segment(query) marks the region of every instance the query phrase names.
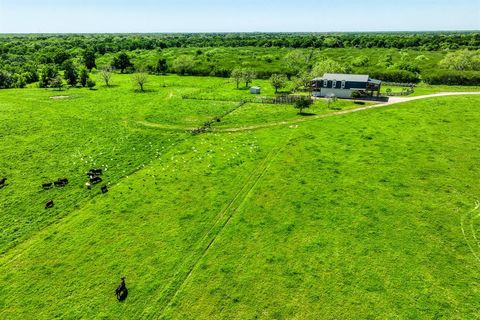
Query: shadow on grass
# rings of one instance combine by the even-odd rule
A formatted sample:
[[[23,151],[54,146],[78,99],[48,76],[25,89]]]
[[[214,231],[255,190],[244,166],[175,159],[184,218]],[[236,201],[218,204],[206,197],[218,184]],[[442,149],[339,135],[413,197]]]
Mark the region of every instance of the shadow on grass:
[[[145,94],[158,92],[158,90],[152,89],[144,89],[143,91],[139,89],[134,89],[133,91],[136,93]]]
[[[316,115],[315,113],[301,112],[302,113],[297,113],[298,115],[307,117],[311,116],[315,116]]]

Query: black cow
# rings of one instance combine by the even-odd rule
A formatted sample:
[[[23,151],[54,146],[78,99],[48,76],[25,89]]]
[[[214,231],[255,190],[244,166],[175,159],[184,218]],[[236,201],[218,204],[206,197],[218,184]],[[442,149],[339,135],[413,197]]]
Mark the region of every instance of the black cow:
[[[67,185],[69,181],[68,180],[67,178],[62,178],[64,179],[59,178],[58,180],[54,182],[54,185],[58,187],[63,187]]]
[[[6,182],[7,178],[3,178],[1,179],[0,180],[0,188],[3,188],[6,184]]]
[[[42,183],[42,188],[45,190],[51,189],[53,187],[53,183],[44,183],[43,185]]]
[[[48,209],[53,207],[54,205],[54,204],[53,200],[49,200],[45,205],[45,209]]]
[[[107,193],[108,191],[107,185],[103,185],[102,187],[101,185],[101,190],[103,194]]]
[[[91,176],[90,179],[90,183],[94,185],[98,184],[98,183],[102,182],[102,179],[100,177],[96,176]]]
[[[125,279],[125,277],[121,277],[121,282],[115,291],[118,302],[119,301],[125,300],[128,294],[128,290],[126,286]]]
[[[87,171],[87,176],[92,177],[90,176],[95,176],[102,175],[103,173],[102,169],[90,169],[88,173]]]

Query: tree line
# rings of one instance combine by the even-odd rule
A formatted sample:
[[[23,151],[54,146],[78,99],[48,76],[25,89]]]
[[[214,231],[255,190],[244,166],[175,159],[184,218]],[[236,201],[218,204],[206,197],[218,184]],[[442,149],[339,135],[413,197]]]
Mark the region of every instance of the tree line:
[[[479,84],[480,58],[480,34],[474,32],[452,33],[402,33],[318,34],[265,34],[261,33],[243,34],[183,34],[125,35],[10,35],[0,36],[0,88],[22,88],[28,84],[38,82],[40,87],[51,87],[60,85],[62,76],[68,85],[95,86],[88,73],[93,69],[97,69],[97,59],[111,54],[113,57],[106,67],[121,73],[143,72],[153,74],[176,73],[180,75],[204,75],[228,77],[247,80],[254,75],[260,78],[268,78],[274,75],[284,75],[288,78],[300,82],[315,73],[320,77],[319,70],[335,70],[347,73],[368,73],[373,77],[386,81],[415,83],[422,80],[430,83],[457,84]],[[421,66],[424,60],[428,60],[427,53],[410,60],[408,55],[395,62],[388,53],[373,65],[369,56],[364,55],[353,58],[346,63],[323,57],[318,57],[319,48],[346,48],[344,47],[360,48],[391,47],[398,48],[443,49],[449,52],[437,67],[425,72]],[[224,48],[241,46],[262,47],[312,48],[291,50],[285,57],[270,55],[263,56],[262,70],[240,66],[245,62],[237,60],[238,66],[231,66],[214,61],[209,54],[203,51],[203,46]],[[132,63],[132,56],[140,49],[161,54],[157,60],[140,67]],[[173,47],[189,47],[195,45],[195,54],[181,54],[169,59],[161,56],[162,49]],[[255,58],[255,50],[263,49],[249,48]],[[276,64],[282,68],[272,67]]]

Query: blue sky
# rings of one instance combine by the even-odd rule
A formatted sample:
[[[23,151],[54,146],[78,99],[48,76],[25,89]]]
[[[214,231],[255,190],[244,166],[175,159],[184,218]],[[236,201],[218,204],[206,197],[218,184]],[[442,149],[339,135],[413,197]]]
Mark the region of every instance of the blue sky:
[[[75,32],[249,32],[257,31],[270,32],[288,31],[292,32],[313,31],[319,32],[338,31],[406,31],[429,30],[480,30],[480,0],[405,0],[399,1],[377,0],[295,0],[224,0],[172,0],[168,1],[160,0],[78,0],[74,1],[60,0],[0,0],[0,33]]]

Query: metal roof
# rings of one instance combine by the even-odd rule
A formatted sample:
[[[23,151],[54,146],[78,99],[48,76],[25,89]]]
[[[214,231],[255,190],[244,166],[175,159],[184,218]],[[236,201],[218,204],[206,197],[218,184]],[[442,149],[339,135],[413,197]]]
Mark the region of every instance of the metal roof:
[[[338,74],[326,73],[322,76],[324,77],[313,79],[316,80],[332,80],[341,81],[346,80],[344,81],[359,82],[368,82],[369,80],[369,75],[348,74]]]

